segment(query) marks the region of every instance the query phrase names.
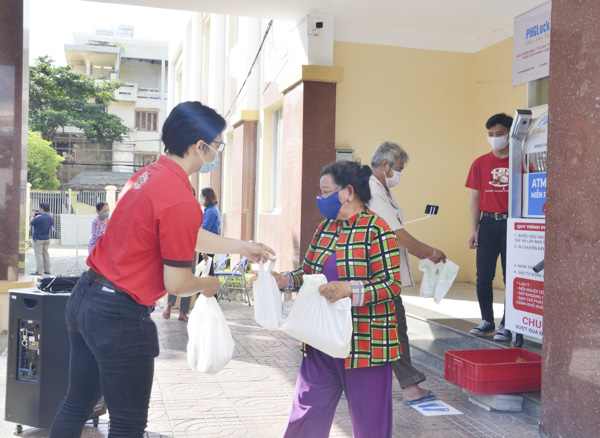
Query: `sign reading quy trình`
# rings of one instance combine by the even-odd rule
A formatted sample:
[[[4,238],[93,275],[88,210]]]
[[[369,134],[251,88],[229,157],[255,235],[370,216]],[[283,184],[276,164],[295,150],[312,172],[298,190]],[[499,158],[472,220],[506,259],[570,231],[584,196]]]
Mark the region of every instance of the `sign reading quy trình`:
[[[533,268],[544,260],[545,246],[545,221],[541,219],[522,219],[508,219],[507,230],[507,241],[506,304],[506,328],[522,334],[541,339],[543,334],[544,270],[536,273]]]

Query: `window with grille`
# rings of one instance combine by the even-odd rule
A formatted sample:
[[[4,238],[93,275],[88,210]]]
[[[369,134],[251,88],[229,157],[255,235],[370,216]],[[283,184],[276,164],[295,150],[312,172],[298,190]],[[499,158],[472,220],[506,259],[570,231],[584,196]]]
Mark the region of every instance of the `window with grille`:
[[[150,111],[135,111],[135,128],[141,131],[151,131],[155,132],[158,131],[158,112]]]
[[[134,157],[134,161],[135,169],[136,171],[145,166],[155,161],[156,161],[157,154],[135,154]]]

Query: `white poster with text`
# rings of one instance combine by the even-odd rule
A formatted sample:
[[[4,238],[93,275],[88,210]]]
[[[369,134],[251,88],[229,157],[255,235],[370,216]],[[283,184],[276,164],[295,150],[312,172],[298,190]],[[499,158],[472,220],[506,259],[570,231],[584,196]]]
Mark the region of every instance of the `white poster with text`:
[[[543,334],[544,269],[536,273],[533,268],[544,260],[545,246],[545,221],[541,219],[508,219],[507,230],[506,297],[506,318],[505,325],[507,329],[529,336],[541,339]]]
[[[551,2],[548,2],[530,11],[515,18],[514,26],[513,71],[513,86],[515,86],[544,77],[549,76],[550,42],[551,26]]]

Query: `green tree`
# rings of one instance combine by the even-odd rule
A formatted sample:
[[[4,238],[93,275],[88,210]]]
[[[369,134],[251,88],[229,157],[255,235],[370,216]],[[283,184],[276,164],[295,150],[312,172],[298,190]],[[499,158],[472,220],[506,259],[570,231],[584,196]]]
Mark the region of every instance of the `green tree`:
[[[62,164],[64,158],[57,154],[48,141],[44,140],[39,133],[30,131],[28,132],[28,138],[27,182],[31,183],[33,189],[55,190],[61,184],[56,176],[58,169]]]
[[[98,80],[73,71],[71,66],[55,67],[53,59],[48,56],[43,56],[36,59],[35,64],[30,67],[29,122],[30,128],[35,131],[39,131],[44,139],[53,142],[58,130],[68,125],[81,129],[89,140],[95,140],[99,142],[114,141],[122,141],[122,136],[130,131],[118,116],[106,112],[107,105],[116,101],[114,91],[124,84],[123,83]]]

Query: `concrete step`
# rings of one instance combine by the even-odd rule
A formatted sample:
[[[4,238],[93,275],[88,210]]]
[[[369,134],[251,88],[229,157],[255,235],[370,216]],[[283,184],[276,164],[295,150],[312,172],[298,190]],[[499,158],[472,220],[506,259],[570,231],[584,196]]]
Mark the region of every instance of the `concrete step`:
[[[423,312],[409,305],[405,305],[407,313],[408,334],[411,346],[411,357],[414,361],[428,365],[444,376],[445,352],[449,350],[463,350],[484,349],[513,348],[512,342],[497,342],[493,340],[493,335],[478,337],[467,332],[474,327],[473,323],[455,318],[445,318],[436,317],[434,321],[422,316]],[[539,419],[541,410],[539,392],[518,394],[523,396],[523,411],[534,418]],[[523,348],[541,355],[541,344],[526,338],[523,344]]]

